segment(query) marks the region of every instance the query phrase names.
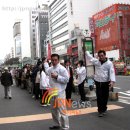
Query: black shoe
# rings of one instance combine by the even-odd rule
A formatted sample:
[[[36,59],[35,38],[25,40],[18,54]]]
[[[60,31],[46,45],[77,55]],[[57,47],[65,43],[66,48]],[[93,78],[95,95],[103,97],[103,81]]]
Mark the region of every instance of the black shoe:
[[[99,117],[103,117],[104,116],[103,113],[99,113],[98,116]]]
[[[9,99],[12,99],[12,97],[9,97]]]
[[[53,127],[49,127],[49,129],[55,129],[53,130],[57,129],[60,129],[62,127],[58,126],[51,126]]]
[[[101,114],[106,115],[107,115],[107,111],[106,111]]]

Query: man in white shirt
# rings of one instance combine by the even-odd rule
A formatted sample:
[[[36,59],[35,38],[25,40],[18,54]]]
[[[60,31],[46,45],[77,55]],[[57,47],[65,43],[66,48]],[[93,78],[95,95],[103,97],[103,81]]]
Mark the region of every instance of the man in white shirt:
[[[58,94],[51,99],[51,103],[52,115],[54,121],[56,125],[55,125],[49,128],[52,129],[61,129],[59,128],[65,129],[69,129],[69,121],[68,116],[65,112],[64,114],[64,110],[66,110],[66,105],[61,104],[60,106],[54,107],[55,102],[59,100],[60,99],[64,100],[66,99],[65,92],[66,86],[69,80],[69,76],[67,71],[65,67],[61,65],[60,66],[59,59],[59,55],[57,54],[52,54],[51,57],[52,65],[50,68],[47,62],[44,62],[45,72],[48,74],[49,78],[49,83],[51,88],[56,88],[58,90]]]
[[[86,51],[86,56],[87,60],[91,61],[92,63],[95,67],[95,73],[94,78],[96,86],[97,102],[98,109],[99,115],[99,117],[101,117],[105,115],[107,110],[107,105],[109,94],[109,87],[113,87],[113,86],[115,82],[115,74],[113,64],[110,60],[106,58],[106,52],[104,50],[100,50],[99,52],[98,50],[98,55],[99,59],[92,57],[88,51]]]

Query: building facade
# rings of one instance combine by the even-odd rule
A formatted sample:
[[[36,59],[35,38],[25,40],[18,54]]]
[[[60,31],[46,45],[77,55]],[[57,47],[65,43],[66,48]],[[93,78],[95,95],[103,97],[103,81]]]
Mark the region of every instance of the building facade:
[[[70,45],[77,42],[78,46],[77,51],[78,49],[78,60],[79,59],[81,58],[80,55],[82,41],[81,42],[82,36],[78,39],[78,40],[71,35],[72,31],[76,29],[74,28],[78,28],[80,30],[86,30],[93,31],[93,26],[91,29],[91,23],[92,15],[93,15],[101,10],[102,10],[111,5],[117,3],[130,3],[130,1],[128,0],[106,0],[108,1],[100,0],[77,0],[54,0],[50,3],[49,8],[49,25],[50,37],[50,41],[52,49],[52,53],[58,53],[63,59],[67,58],[67,54],[69,51],[69,50],[67,51]],[[77,54],[76,54],[77,52],[75,52],[76,56]]]
[[[101,49],[107,51],[107,56],[116,60],[121,59],[125,59],[125,57],[130,57],[130,5],[126,4],[115,4],[93,15],[94,25],[94,32],[95,46],[95,50],[96,52]]]
[[[36,16],[35,22],[36,34],[35,32],[36,36],[36,57],[42,58],[43,57],[46,55],[46,48],[45,44],[47,44],[45,42],[47,33],[49,29],[48,20],[48,10],[47,12],[43,11],[45,12],[39,12],[37,18]]]
[[[22,57],[22,53],[21,49],[22,51],[21,44],[21,22],[15,22],[13,28],[13,35],[15,47],[15,57],[17,57],[21,58]]]
[[[98,11],[98,2],[97,2],[94,0],[89,1],[79,0],[54,0],[49,6],[49,22],[50,40],[52,48],[52,53],[57,53],[64,59],[68,58],[67,57],[67,50],[71,43],[71,31],[78,27],[78,28],[83,30],[88,29],[89,29],[88,18],[90,16]],[[90,9],[92,10],[88,10],[89,7],[94,7]],[[77,41],[80,42],[81,44],[81,41]]]
[[[31,10],[30,13],[30,39],[31,53],[31,57],[33,60],[36,56],[36,40],[35,31],[36,33],[35,24],[35,20],[37,16],[37,10]]]
[[[14,49],[15,48],[11,47],[11,58],[14,58]]]
[[[43,32],[45,31],[46,33],[46,29],[48,32],[48,6],[45,4],[38,5],[40,4],[36,5],[38,6],[35,10],[31,10],[30,13],[30,39],[31,57],[32,59],[36,59],[40,56],[42,56],[44,51],[43,50],[42,42],[43,43],[44,43],[45,35],[47,35]],[[39,48],[42,48],[41,52],[39,49]],[[45,30],[44,28],[45,26]],[[39,50],[40,52],[38,52]],[[41,44],[41,47],[40,46]]]
[[[99,1],[99,11],[100,11],[114,4],[130,4],[130,0],[106,0],[108,1],[100,0],[96,0]]]

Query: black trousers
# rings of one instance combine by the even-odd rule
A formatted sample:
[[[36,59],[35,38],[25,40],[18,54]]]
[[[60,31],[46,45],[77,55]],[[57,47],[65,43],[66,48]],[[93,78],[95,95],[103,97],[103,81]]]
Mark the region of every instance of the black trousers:
[[[109,83],[111,82],[99,82],[95,81],[96,88],[97,102],[98,112],[101,113],[106,111],[107,109],[107,105],[109,94]]]
[[[66,98],[67,100],[71,99],[72,92],[73,86],[73,78],[71,81],[71,78],[67,84],[66,91]]]
[[[49,90],[46,89],[42,89],[40,92],[40,102],[41,104],[45,104],[49,103],[47,99],[46,98],[48,95]],[[44,101],[47,100],[47,102]],[[44,99],[43,97],[44,95]]]
[[[40,83],[35,83],[35,98],[38,99],[39,99],[40,91]]]
[[[82,101],[85,101],[86,97],[85,99],[85,95],[84,84],[84,80],[82,83],[78,85],[78,87],[81,98]]]

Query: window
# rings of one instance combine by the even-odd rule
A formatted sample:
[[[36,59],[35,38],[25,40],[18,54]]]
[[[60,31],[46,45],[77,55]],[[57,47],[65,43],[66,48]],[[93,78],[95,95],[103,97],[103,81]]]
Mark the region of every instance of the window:
[[[35,18],[37,16],[32,16],[32,18]]]

